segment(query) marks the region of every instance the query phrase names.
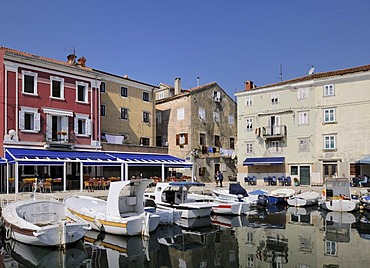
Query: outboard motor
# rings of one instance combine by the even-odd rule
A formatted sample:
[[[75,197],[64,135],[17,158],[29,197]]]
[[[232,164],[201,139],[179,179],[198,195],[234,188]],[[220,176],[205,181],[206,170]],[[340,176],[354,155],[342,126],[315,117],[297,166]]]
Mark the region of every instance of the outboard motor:
[[[268,205],[268,199],[266,195],[258,195],[257,204],[257,206],[264,207]]]

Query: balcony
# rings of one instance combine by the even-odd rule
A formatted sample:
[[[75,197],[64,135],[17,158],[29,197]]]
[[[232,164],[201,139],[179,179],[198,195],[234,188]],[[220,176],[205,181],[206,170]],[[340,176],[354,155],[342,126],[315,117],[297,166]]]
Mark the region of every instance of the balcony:
[[[275,126],[272,126],[262,127],[261,135],[264,139],[268,140],[269,139],[274,139],[276,140],[281,139],[285,139],[287,135],[287,129],[286,125],[279,125]]]
[[[61,131],[57,131],[59,132],[53,133],[52,133],[51,137],[49,133],[45,133],[45,138],[44,147],[47,149],[65,149],[69,150],[73,149],[75,141],[75,140],[71,135],[70,133],[69,137],[66,132]]]

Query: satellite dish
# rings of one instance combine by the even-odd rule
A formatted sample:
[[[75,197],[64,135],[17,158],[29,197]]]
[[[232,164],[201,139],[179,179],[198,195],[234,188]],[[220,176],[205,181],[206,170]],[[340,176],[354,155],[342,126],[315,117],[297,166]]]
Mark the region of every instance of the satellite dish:
[[[309,71],[308,74],[308,75],[312,75],[314,72],[314,66],[312,66]]]

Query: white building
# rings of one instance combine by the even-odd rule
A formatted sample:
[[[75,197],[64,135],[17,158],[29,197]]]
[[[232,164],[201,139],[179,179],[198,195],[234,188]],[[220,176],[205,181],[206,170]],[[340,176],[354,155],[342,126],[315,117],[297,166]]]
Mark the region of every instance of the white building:
[[[237,98],[237,140],[238,180],[243,181],[245,176],[256,176],[258,183],[262,185],[264,176],[289,176],[293,179],[297,177],[302,185],[309,185],[322,184],[324,178],[328,176],[359,176],[370,172],[370,156],[370,134],[369,130],[370,120],[370,65],[358,67],[322,73],[312,74],[291,80],[259,87],[253,85],[251,81],[245,82],[245,90],[234,94]]]

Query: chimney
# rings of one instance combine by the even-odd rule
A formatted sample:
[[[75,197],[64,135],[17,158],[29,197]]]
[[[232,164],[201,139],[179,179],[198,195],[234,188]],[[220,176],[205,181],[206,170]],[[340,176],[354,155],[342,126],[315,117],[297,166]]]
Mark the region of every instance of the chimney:
[[[82,57],[78,59],[78,65],[80,65],[82,67],[86,67],[86,63],[87,59],[83,56]]]
[[[253,81],[247,80],[245,83],[245,89],[246,91],[251,90],[254,88]]]
[[[76,64],[75,59],[76,61],[76,55],[74,54],[69,54],[67,57],[67,62],[70,64]]]
[[[176,79],[175,77],[174,91],[174,95],[176,95],[180,93],[181,93],[181,78],[177,77]]]

